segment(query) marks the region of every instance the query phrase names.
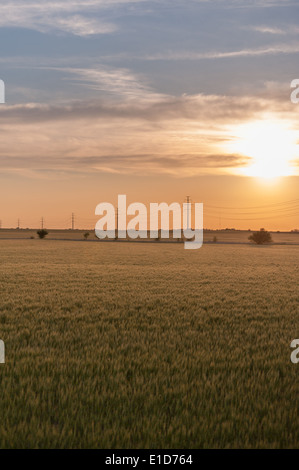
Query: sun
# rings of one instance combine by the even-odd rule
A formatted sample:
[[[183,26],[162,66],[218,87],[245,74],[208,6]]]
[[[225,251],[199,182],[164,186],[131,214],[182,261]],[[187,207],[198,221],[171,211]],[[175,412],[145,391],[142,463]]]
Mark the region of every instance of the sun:
[[[274,178],[295,175],[295,169],[291,163],[298,157],[298,133],[291,129],[285,121],[277,120],[266,120],[262,121],[258,121],[238,126],[234,131],[235,136],[234,141],[229,144],[230,151],[249,157],[253,160],[247,167],[238,170],[239,174],[256,177],[267,178]]]

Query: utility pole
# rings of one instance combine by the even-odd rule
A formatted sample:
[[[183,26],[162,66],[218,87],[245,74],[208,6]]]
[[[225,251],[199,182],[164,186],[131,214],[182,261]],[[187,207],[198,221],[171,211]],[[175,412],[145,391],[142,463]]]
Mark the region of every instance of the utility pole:
[[[72,213],[72,230],[74,230],[74,227],[75,217],[74,213]]]
[[[44,219],[42,216],[41,221],[41,228],[43,231],[44,227]]]
[[[117,206],[116,217],[116,238],[118,238],[118,216],[119,210]]]
[[[18,219],[17,225],[17,229],[20,229],[20,219]]]

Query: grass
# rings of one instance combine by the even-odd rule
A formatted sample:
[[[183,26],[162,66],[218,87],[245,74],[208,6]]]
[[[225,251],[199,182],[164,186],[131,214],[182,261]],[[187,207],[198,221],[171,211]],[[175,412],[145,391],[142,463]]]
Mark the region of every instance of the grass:
[[[299,247],[282,246],[208,245],[197,251],[184,250],[182,245],[54,242],[50,240],[0,241],[0,337],[6,344],[6,365],[0,365],[0,448],[232,448],[299,447],[299,438],[297,398],[299,394],[298,367],[290,362],[290,341],[298,336],[298,259]]]

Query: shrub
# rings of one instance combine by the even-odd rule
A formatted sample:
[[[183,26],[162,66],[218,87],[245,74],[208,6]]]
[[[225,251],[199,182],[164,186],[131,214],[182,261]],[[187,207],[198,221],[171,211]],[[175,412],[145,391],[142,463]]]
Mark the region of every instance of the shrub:
[[[42,239],[45,238],[48,234],[48,232],[46,230],[42,229],[43,230],[39,230],[38,229],[37,234],[41,240]]]
[[[260,245],[264,244],[268,244],[272,242],[272,238],[270,233],[263,228],[259,231],[254,233],[248,237],[249,240],[254,243]]]

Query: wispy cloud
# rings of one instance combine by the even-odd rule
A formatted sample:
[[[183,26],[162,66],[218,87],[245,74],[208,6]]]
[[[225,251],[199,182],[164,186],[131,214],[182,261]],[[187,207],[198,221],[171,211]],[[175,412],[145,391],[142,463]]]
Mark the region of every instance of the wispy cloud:
[[[41,0],[37,2],[36,0],[11,0],[0,5],[0,27],[13,27],[30,29],[45,33],[62,31],[68,33],[80,36],[87,36],[97,34],[104,34],[111,33],[117,30],[118,26],[105,17],[107,12],[116,7],[122,7],[129,5],[148,4],[144,11],[148,11],[148,7],[154,5],[154,9],[160,4],[163,6],[174,7],[185,3],[180,0],[176,2],[167,0],[158,1],[138,0],[58,0]],[[216,1],[204,0],[192,0],[189,5],[202,4],[210,5],[216,8],[243,8],[281,6],[293,5],[293,3],[286,0],[275,1],[275,0],[254,0],[250,2],[246,2],[238,0],[220,0]],[[272,28],[268,28],[270,33]]]
[[[202,126],[220,123],[251,119],[270,108],[275,109],[276,100],[264,99],[260,97],[256,99],[250,96],[240,97],[234,97],[215,95],[184,95],[179,97],[163,95],[156,95],[156,100],[142,100],[138,98],[134,100],[117,100],[105,98],[89,101],[77,101],[59,105],[32,103],[22,105],[0,106],[0,125],[12,123],[33,124],[45,122],[57,122],[65,121],[72,122],[83,119],[98,120],[110,120],[134,122],[138,121],[151,122],[155,124],[175,121],[182,122],[182,120],[190,122],[195,121],[197,130]],[[289,101],[287,107],[295,112],[294,107]],[[277,107],[283,110],[282,104],[278,102]]]
[[[229,8],[242,8],[246,9],[253,8],[261,8],[280,7],[297,6],[296,2],[293,0],[252,0],[248,1],[240,0],[193,0],[194,2],[201,3],[213,4],[220,5],[224,5]]]
[[[198,52],[183,51],[179,52],[175,52],[171,51],[147,56],[146,59],[149,60],[205,60],[220,59],[244,57],[255,57],[267,55],[292,54],[299,53],[299,42],[294,44],[280,44],[257,48],[236,50],[234,51],[224,51]]]
[[[266,26],[253,26],[255,27],[246,28],[260,33],[267,34],[278,35],[282,35],[286,34],[286,31],[276,27]]]
[[[82,156],[64,155],[60,157],[48,155],[46,159],[35,156],[31,157],[16,157],[13,159],[9,157],[5,157],[0,160],[0,170],[7,170],[18,171],[23,168],[28,172],[34,173],[54,171],[58,173],[63,172],[66,174],[71,171],[73,173],[85,173],[97,171],[116,174],[153,174],[162,173],[176,176],[180,175],[189,176],[194,176],[194,174],[207,173],[212,170],[228,170],[232,168],[238,168],[248,164],[252,159],[241,155],[221,154],[201,154],[197,153],[191,154],[129,154],[124,153],[120,155],[114,155]]]
[[[122,68],[114,68],[102,65],[95,68],[76,68],[72,67],[64,68],[55,68],[61,72],[65,72],[71,75],[69,79],[77,81],[86,87],[93,89],[91,90],[104,91],[113,94],[117,94],[126,97],[135,97],[144,98],[155,94],[149,85],[146,84],[145,77],[139,76],[128,69]]]
[[[255,32],[256,32],[264,34],[275,35],[281,36],[279,35],[287,35],[289,36],[298,35],[299,31],[299,27],[295,25],[292,25],[288,23],[289,24],[284,24],[279,26],[271,25],[259,25],[245,26],[240,29],[247,30],[249,30]]]
[[[231,172],[234,168],[248,165],[248,157],[243,155],[229,154],[225,151],[225,143],[234,139],[234,129],[237,124],[266,119],[270,112],[275,114],[285,121],[296,122],[297,113],[295,107],[290,103],[283,105],[280,96],[269,98],[248,96],[244,97],[233,97],[217,95],[186,95],[179,97],[161,95],[160,99],[150,100],[114,100],[108,97],[92,102],[79,102],[58,105],[32,104],[9,106],[5,105],[0,108],[0,123],[2,135],[0,143],[0,166],[2,170],[25,171],[55,171],[86,173],[99,172],[135,174],[156,174],[163,173],[178,176],[199,174]]]
[[[85,17],[81,15],[72,15],[65,17],[60,17],[56,18],[54,24],[49,23],[40,28],[40,32],[46,32],[55,29],[59,30],[76,35],[81,36],[87,36],[97,34],[106,34],[111,33],[117,30],[117,26],[114,24],[102,21],[98,19],[94,19]]]
[[[41,32],[60,31],[81,36],[86,36],[94,34],[101,34],[110,33],[116,30],[117,26],[104,18],[103,12],[108,6],[129,4],[132,3],[140,3],[144,0],[77,0],[47,1],[43,0],[38,2],[16,0],[0,4],[0,27],[10,27],[27,28]]]

